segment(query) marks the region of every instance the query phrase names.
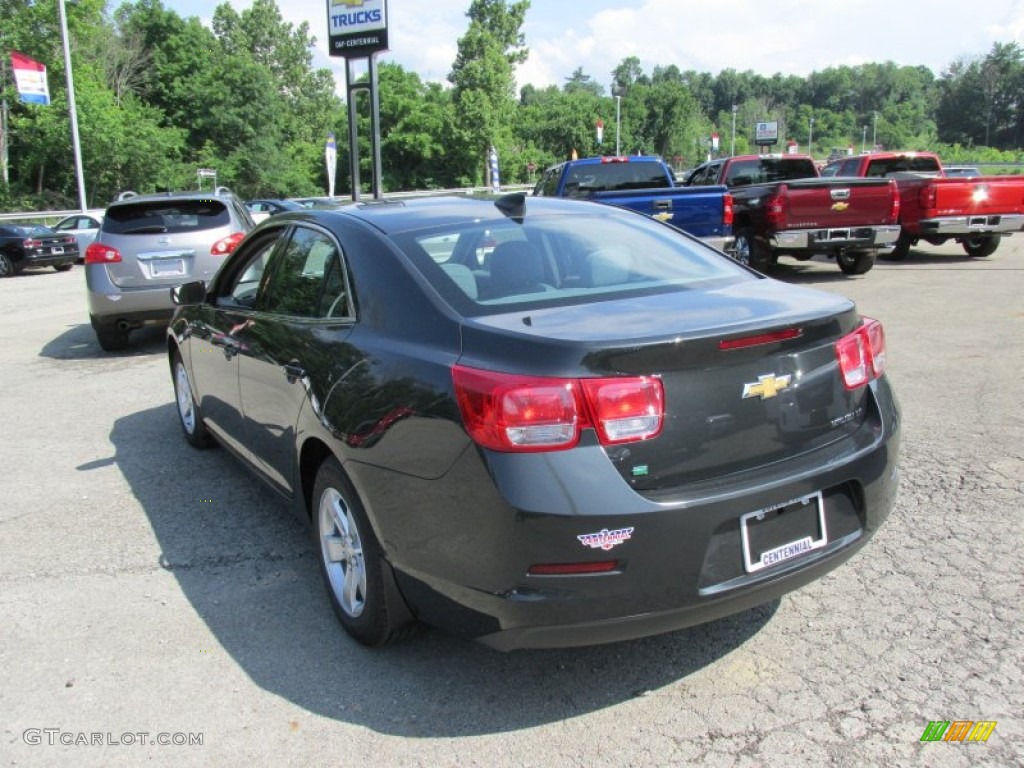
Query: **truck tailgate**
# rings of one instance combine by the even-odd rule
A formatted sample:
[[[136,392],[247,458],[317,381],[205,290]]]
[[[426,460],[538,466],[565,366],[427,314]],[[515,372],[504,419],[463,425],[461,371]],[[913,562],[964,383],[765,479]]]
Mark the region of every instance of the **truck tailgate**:
[[[788,226],[794,228],[815,227],[819,226],[838,227],[891,224],[895,186],[887,179],[876,179],[843,178],[839,179],[812,179],[787,181],[787,212]]]
[[[978,177],[969,179],[941,178],[928,181],[935,189],[935,201],[933,207],[937,215],[942,216],[961,214],[1017,214],[1024,213],[1024,179],[1008,177]]]

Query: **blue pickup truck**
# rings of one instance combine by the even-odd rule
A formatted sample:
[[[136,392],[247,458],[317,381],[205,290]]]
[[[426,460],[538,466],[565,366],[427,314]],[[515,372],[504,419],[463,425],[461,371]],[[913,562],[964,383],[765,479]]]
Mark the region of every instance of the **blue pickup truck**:
[[[726,186],[677,187],[672,170],[659,156],[633,156],[593,157],[567,161],[546,169],[534,190],[534,196],[565,197],[585,199],[632,209],[673,225],[723,251],[731,250],[733,243],[732,227],[733,219],[732,198]]]

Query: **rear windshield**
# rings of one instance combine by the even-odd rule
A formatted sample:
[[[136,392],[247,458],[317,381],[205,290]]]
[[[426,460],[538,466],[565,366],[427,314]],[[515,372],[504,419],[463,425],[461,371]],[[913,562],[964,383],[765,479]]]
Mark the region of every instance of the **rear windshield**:
[[[565,195],[571,197],[583,197],[596,192],[632,190],[636,189],[663,188],[671,186],[671,181],[660,163],[651,161],[617,162],[576,166],[570,169],[565,182]]]
[[[909,172],[914,173],[938,173],[940,169],[937,159],[933,157],[917,157],[901,156],[901,157],[877,159],[869,162],[867,173],[867,177],[885,177],[893,173]]]
[[[672,228],[638,215],[610,216],[602,212],[587,214],[527,216],[521,225],[510,219],[457,225],[397,235],[396,242],[439,293],[464,315],[492,314],[532,306],[584,304],[647,294],[711,287],[756,278],[726,256]]]
[[[149,201],[116,205],[107,209],[103,226],[106,233],[119,234],[187,233],[230,226],[230,214],[224,203],[215,199],[205,199],[171,201]]]
[[[738,160],[731,163],[727,173],[726,184],[736,186],[792,180],[814,177],[818,175],[812,160],[804,159],[759,158],[761,159]]]

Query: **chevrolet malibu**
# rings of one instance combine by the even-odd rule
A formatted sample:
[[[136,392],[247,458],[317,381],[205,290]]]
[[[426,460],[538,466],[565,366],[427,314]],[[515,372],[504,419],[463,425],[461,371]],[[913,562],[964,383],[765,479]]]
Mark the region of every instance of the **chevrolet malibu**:
[[[223,445],[287,500],[309,528],[330,603],[348,634],[365,645],[382,645],[421,621],[502,650],[597,644],[674,630],[762,605],[831,571],[864,546],[890,513],[897,492],[900,412],[886,373],[884,329],[846,298],[765,278],[672,227],[634,213],[592,203],[508,195],[494,200],[450,198],[374,202],[270,217],[247,236],[209,284],[193,282],[172,290],[178,307],[168,332],[168,355],[181,427],[192,446]]]

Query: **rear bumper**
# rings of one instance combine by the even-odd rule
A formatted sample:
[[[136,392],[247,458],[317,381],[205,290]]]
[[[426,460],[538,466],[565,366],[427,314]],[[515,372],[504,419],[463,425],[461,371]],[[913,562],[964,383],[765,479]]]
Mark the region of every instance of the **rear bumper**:
[[[871,384],[874,413],[851,438],[795,460],[744,475],[714,478],[656,498],[633,491],[596,443],[561,453],[507,455],[468,449],[445,478],[420,480],[352,461],[345,466],[364,498],[418,498],[417,508],[378,506],[369,510],[412,614],[426,622],[501,650],[586,645],[632,639],[706,622],[768,602],[831,571],[866,544],[891,512],[897,494],[900,421],[898,406],[885,377]],[[822,491],[828,536],[825,546],[748,574],[744,564],[740,517]],[[611,573],[531,576],[530,565],[615,561]],[[606,549],[589,542],[614,542]]]
[[[986,234],[1003,234],[1021,231],[1024,227],[1024,215],[1011,214],[1007,215],[990,215],[964,216],[923,219],[919,222],[918,235],[923,236],[933,235],[950,236]]]
[[[720,251],[729,253],[734,249],[735,237],[731,235],[726,236],[707,237],[701,238],[703,242]]]
[[[815,252],[827,252],[839,249],[850,249],[861,250],[891,248],[895,245],[900,233],[900,225],[880,225],[878,226],[864,226],[791,230],[776,232],[769,236],[769,243],[773,249],[784,251],[794,251],[807,250]]]
[[[17,264],[18,268],[57,266],[70,264],[74,264],[78,258],[78,251],[70,249],[62,254],[43,254],[27,253],[24,259]]]
[[[166,324],[173,315],[174,309],[169,285],[162,285],[154,287],[120,288],[111,282],[104,265],[89,264],[85,266],[89,312],[93,326],[114,325],[123,320],[133,327],[152,324]]]

